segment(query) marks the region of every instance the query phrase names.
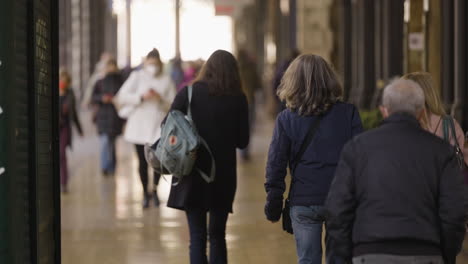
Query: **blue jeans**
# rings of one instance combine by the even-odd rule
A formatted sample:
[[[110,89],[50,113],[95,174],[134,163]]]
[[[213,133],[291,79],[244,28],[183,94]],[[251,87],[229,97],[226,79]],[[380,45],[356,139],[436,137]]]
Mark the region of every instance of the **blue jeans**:
[[[325,208],[322,206],[292,206],[290,212],[296,245],[299,264],[322,264],[322,232],[325,215]],[[332,264],[340,264],[345,262],[336,256],[332,256],[327,249],[327,263]]]
[[[115,173],[116,163],[115,139],[116,138],[110,137],[111,136],[105,134],[101,134],[100,136],[101,148],[101,168],[103,172],[110,173]]]
[[[186,212],[189,226],[190,238],[190,264],[223,264],[227,263],[227,250],[225,236],[226,224],[228,217],[228,212],[209,212],[209,226],[207,232],[207,211],[202,209],[187,209]],[[208,236],[210,243],[210,261],[208,261],[206,253],[206,245]]]

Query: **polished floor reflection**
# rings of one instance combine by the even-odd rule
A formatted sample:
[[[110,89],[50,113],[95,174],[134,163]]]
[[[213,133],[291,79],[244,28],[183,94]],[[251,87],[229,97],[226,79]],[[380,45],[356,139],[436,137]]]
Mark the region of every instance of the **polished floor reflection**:
[[[73,150],[70,154],[70,167],[71,175],[69,195],[62,195],[62,254],[63,264],[134,264],[158,263],[177,264],[188,263],[188,229],[184,212],[165,207],[169,189],[169,183],[162,178],[158,188],[162,203],[162,207],[143,210],[141,205],[142,193],[137,171],[137,163],[133,147],[122,141],[118,141],[118,168],[115,177],[105,178],[99,173],[99,143],[93,128],[88,125],[86,136],[75,140]],[[279,224],[271,224],[264,218],[263,209],[265,197],[263,189],[265,156],[273,124],[262,119],[261,124],[257,126],[256,133],[252,141],[252,160],[247,163],[239,162],[238,190],[233,212],[228,220],[227,235],[229,258],[229,263],[294,263],[296,259],[293,238],[282,231]],[[82,117],[84,124],[88,119],[85,113]]]
[[[133,147],[122,141],[118,141],[119,163],[115,177],[104,178],[99,171],[99,143],[93,127],[88,123],[85,138],[76,138],[73,150],[70,154],[70,165],[71,177],[69,194],[62,196],[62,254],[63,264],[183,264],[188,263],[188,230],[184,212],[165,207],[169,189],[169,183],[162,178],[158,189],[162,202],[161,207],[143,210],[141,205],[142,193],[136,167],[137,163]],[[227,233],[229,262],[237,264],[270,263],[296,263],[296,258],[293,238],[281,230],[280,224],[272,224],[265,220],[263,209],[265,197],[263,188],[265,159],[273,123],[261,117],[252,142],[252,160],[247,163],[239,163],[238,191],[236,197],[234,208],[235,213],[231,215],[228,221]],[[465,250],[460,257],[458,263],[468,263],[468,244],[465,244]],[[83,123],[90,119],[85,112],[82,116]]]

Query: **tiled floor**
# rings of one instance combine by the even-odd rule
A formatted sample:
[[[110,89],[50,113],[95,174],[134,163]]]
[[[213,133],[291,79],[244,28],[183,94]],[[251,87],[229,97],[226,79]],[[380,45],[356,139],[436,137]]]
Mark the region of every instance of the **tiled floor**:
[[[62,196],[62,252],[63,264],[151,264],[155,263],[180,264],[188,263],[188,230],[184,213],[176,210],[165,207],[164,203],[168,196],[169,184],[162,179],[158,188],[163,204],[160,208],[153,208],[143,211],[141,205],[141,188],[136,169],[137,164],[132,146],[120,141],[118,145],[119,161],[117,175],[112,178],[103,178],[99,172],[98,141],[93,128],[88,125],[85,138],[76,138],[74,151],[70,153],[70,168],[72,176],[69,194]],[[253,160],[248,163],[240,163],[237,193],[234,208],[235,213],[229,216],[227,231],[229,262],[237,264],[276,263],[296,263],[296,258],[293,238],[281,230],[280,224],[271,224],[264,218],[263,209],[265,197],[263,188],[266,153],[271,134],[272,122],[262,118],[254,136],[252,148]],[[461,254],[458,263],[468,263],[468,243],[465,252]],[[81,117],[86,124],[89,119],[86,114]]]

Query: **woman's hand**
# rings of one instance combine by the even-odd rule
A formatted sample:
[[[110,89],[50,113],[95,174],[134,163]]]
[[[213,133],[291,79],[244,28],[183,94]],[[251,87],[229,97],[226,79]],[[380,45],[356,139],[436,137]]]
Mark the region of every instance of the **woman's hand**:
[[[113,96],[109,94],[106,94],[102,96],[102,102],[106,104],[108,104],[112,102],[113,100]]]
[[[160,100],[161,98],[160,94],[155,91],[152,89],[151,89],[148,91],[144,94],[143,93],[142,100],[144,101],[153,99]]]
[[[267,204],[266,202],[264,210],[267,220],[268,220],[273,223],[275,223],[279,221],[281,217],[283,206],[283,201],[279,199],[273,199],[275,200],[267,201]]]

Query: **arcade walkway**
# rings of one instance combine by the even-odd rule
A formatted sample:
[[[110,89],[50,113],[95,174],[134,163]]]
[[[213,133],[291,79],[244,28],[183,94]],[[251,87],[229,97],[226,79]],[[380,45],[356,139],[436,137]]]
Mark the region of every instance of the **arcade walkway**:
[[[103,178],[99,172],[99,157],[98,152],[99,144],[94,128],[88,124],[90,119],[86,113],[81,116],[82,123],[87,124],[84,138],[75,137],[74,151],[70,153],[70,193],[62,196],[62,254],[63,264],[151,264],[155,263],[168,264],[188,264],[188,246],[189,238],[185,215],[183,212],[165,207],[164,203],[168,195],[169,183],[161,179],[158,190],[163,204],[159,209],[153,208],[143,211],[141,205],[142,192],[137,171],[137,163],[133,147],[122,141],[118,142],[119,164],[115,178]],[[234,207],[234,214],[230,215],[227,230],[228,253],[230,263],[293,263],[296,259],[293,238],[281,230],[280,224],[272,224],[265,219],[263,209],[265,196],[263,187],[265,156],[272,129],[272,122],[262,121],[252,141],[252,161],[241,165],[238,172],[238,190]]]
[[[99,157],[98,152],[99,144],[93,128],[89,123],[89,117],[86,112],[81,118],[86,128],[86,137],[75,139],[74,150],[70,155],[70,169],[72,173],[69,194],[62,196],[62,264],[188,264],[188,230],[184,213],[165,207],[164,203],[168,196],[169,184],[162,179],[158,190],[163,203],[159,209],[153,208],[143,211],[141,205],[141,188],[136,168],[137,164],[133,147],[122,141],[118,142],[119,160],[118,172],[114,178],[103,178],[99,172]],[[260,118],[252,143],[252,162],[240,164],[237,194],[233,213],[228,222],[227,235],[229,262],[234,264],[287,263],[296,263],[296,258],[293,238],[281,230],[280,224],[270,224],[263,215],[264,195],[263,185],[265,157],[271,134],[273,124],[265,118]],[[468,244],[465,244],[466,253],[462,253],[458,263],[468,263]]]

